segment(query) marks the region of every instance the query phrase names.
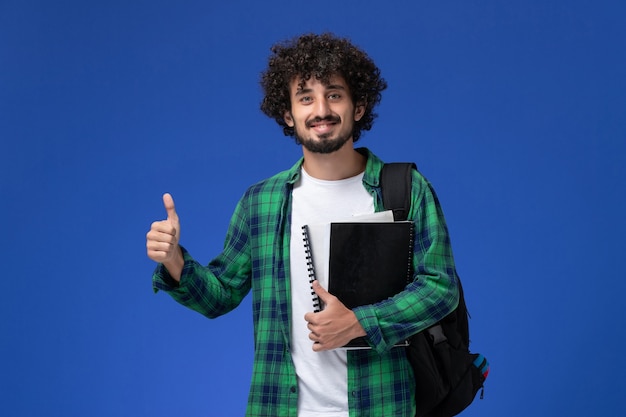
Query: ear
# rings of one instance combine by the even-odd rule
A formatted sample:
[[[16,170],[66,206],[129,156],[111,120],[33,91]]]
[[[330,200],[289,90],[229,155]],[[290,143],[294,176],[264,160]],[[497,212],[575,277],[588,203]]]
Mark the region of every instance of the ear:
[[[287,109],[284,113],[283,118],[288,127],[294,127],[295,124],[292,116],[290,111],[288,110]]]
[[[354,121],[358,121],[362,118],[365,113],[366,107],[366,102],[360,101],[362,102],[357,102],[355,107],[354,114]]]

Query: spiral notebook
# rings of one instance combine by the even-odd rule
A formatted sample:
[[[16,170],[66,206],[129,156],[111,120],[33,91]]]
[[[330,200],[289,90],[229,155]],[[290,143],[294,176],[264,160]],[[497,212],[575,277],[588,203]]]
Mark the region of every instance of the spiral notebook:
[[[316,280],[347,307],[351,309],[362,305],[373,304],[394,296],[403,290],[412,279],[412,265],[414,234],[414,222],[367,222],[338,222],[323,226],[303,225],[303,235],[310,282]],[[369,346],[363,337],[349,342],[346,348],[368,348]],[[311,290],[316,311],[323,309],[317,296]],[[328,259],[328,264],[322,263],[319,259]]]

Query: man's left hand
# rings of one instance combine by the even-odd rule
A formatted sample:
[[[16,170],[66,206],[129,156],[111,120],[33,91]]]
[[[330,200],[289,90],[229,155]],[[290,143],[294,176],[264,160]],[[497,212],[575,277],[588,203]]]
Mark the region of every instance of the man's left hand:
[[[335,349],[343,346],[353,339],[359,337],[364,336],[367,334],[358,321],[353,311],[347,308],[339,299],[328,292],[315,280],[311,286],[325,306],[323,311],[315,313],[307,313],[304,317],[308,324],[307,326],[310,331],[309,338],[314,342],[313,347],[313,351],[321,351]]]

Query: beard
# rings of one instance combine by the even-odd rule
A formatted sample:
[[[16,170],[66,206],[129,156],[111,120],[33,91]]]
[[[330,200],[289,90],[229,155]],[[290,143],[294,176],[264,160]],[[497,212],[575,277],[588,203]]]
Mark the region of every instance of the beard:
[[[335,152],[342,148],[350,139],[352,136],[351,132],[333,137],[332,133],[320,135],[319,134],[318,139],[314,139],[310,136],[304,136],[294,125],[294,134],[296,143],[304,146],[304,148],[313,153],[327,154]],[[323,121],[327,121],[337,123],[341,122],[339,118],[329,117],[324,119],[316,118],[307,123],[307,127],[311,123],[317,123]]]

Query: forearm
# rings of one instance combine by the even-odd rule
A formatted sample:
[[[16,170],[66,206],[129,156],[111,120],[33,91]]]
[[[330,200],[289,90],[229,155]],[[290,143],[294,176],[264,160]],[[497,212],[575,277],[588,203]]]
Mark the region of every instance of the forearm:
[[[234,272],[246,271],[231,264],[231,268],[222,269],[213,265],[204,266],[195,261],[185,249],[181,248],[183,263],[179,280],[172,276],[166,266],[161,264],[157,267],[153,275],[153,285],[155,292],[161,290],[166,292],[179,303],[210,318],[215,318],[232,310],[241,302],[250,289],[250,281],[245,273],[241,275]]]
[[[433,325],[452,311],[458,305],[458,292],[455,276],[442,276],[438,277],[422,277],[422,281],[412,283],[402,292],[391,299],[375,304],[355,308],[354,313],[360,324],[366,333],[369,341],[377,351],[384,352],[412,335]]]
[[[355,313],[366,332],[370,341],[378,351],[383,351],[406,338],[434,324],[452,311],[458,305],[459,293],[456,272],[447,226],[437,198],[430,184],[421,175],[415,174],[413,180],[413,194],[414,198],[409,218],[415,222],[415,236],[413,263],[414,278],[412,282],[401,292],[391,299],[372,305],[355,308]]]

